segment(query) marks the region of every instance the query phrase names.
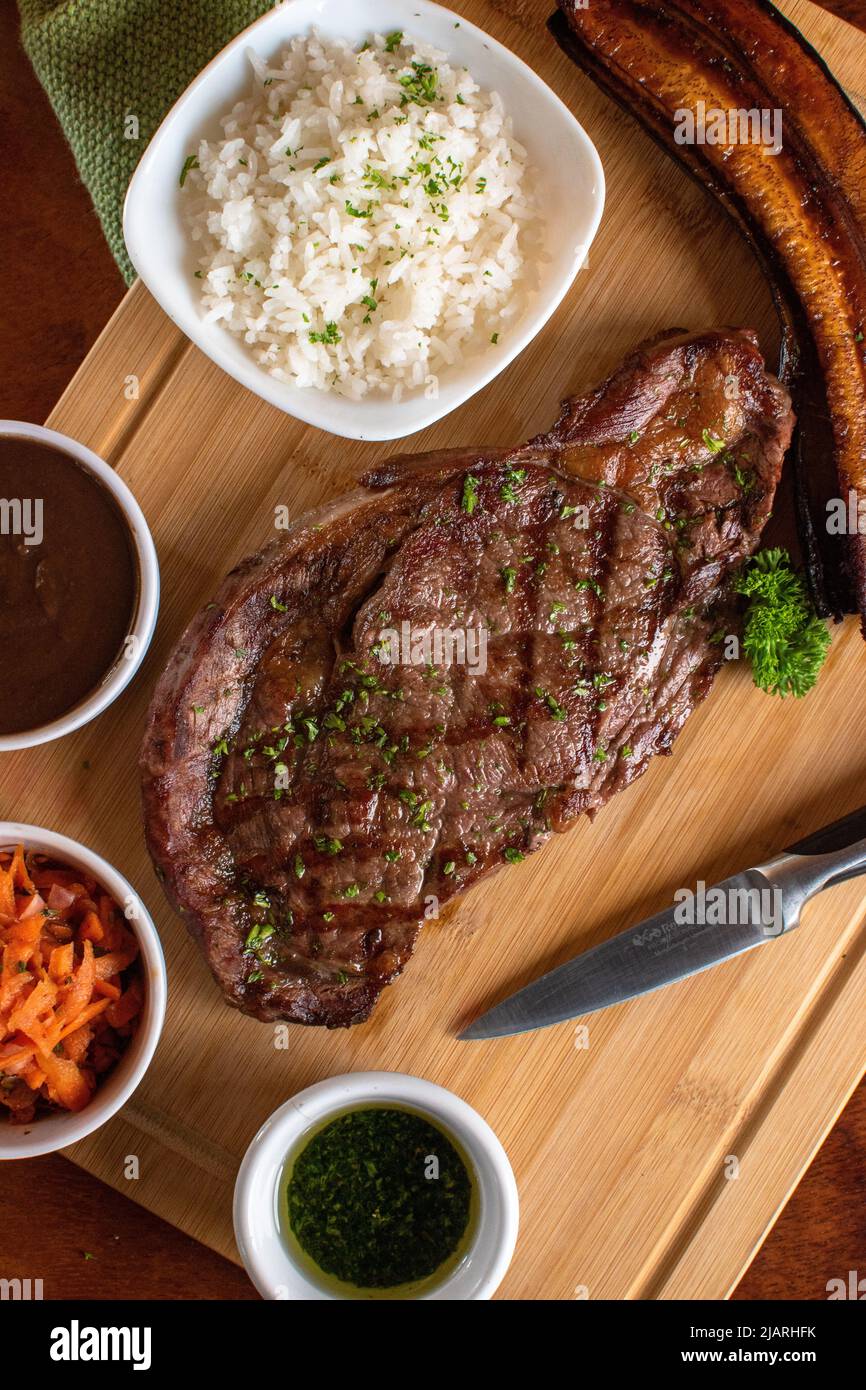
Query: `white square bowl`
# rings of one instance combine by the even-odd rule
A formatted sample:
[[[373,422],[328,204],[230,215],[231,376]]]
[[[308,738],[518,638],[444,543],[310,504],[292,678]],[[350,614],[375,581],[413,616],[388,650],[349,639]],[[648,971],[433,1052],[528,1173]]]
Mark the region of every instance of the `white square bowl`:
[[[549,87],[519,58],[480,29],[430,0],[288,0],[244,30],[202,71],[169,112],[146,149],[127,191],[123,223],[126,246],[137,272],[166,313],[197,346],[233,378],[280,409],[308,423],[343,437],[371,440],[393,439],[416,432],[449,413],[491,381],[538,333],[564,297],[584,261],[599,224],[604,204],[604,176],[598,153],[583,128]],[[482,88],[498,90],[512,119],[516,139],[526,147],[544,220],[544,261],[539,267],[539,287],[504,342],[442,373],[438,397],[428,400],[420,389],[397,402],[378,392],[356,402],[332,392],[290,386],[260,367],[243,341],[218,323],[205,323],[194,276],[195,248],[183,219],[183,196],[178,175],[188,154],[204,138],[217,138],[220,118],[252,88],[250,51],[271,62],[291,39],[315,27],[329,38],[343,38],[359,46],[371,33],[386,34],[397,29],[446,51],[452,64],[465,65]]]

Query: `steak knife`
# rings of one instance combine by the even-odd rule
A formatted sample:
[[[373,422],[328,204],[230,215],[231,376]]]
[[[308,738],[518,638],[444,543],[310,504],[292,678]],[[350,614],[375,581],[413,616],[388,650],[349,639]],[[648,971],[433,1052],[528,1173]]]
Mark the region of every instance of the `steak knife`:
[[[709,888],[677,892],[675,904],[540,977],[485,1013],[458,1035],[462,1041],[477,1041],[543,1028],[596,1011],[674,983],[789,933],[799,925],[803,904],[824,889],[866,872],[866,810],[866,806],[802,839],[772,859],[734,875]]]

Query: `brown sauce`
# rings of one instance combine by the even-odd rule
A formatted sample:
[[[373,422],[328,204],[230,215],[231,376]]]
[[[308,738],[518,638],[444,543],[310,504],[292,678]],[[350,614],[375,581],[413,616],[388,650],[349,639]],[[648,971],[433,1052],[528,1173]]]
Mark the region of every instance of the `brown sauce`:
[[[131,534],[125,517],[107,489],[72,457],[51,446],[14,436],[0,436],[0,734],[39,728],[70,710],[96,687],[116,661],[131,625],[138,592],[138,572]]]

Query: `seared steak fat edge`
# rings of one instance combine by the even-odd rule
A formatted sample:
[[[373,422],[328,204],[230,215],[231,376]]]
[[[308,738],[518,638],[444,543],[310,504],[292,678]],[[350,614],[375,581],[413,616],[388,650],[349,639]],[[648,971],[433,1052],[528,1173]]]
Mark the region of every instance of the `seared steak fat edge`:
[[[691,710],[704,698],[723,659],[723,638],[737,623],[728,577],[756,544],[769,513],[793,422],[788,395],[766,371],[752,332],[722,330],[667,336],[635,351],[605,383],[565,402],[553,430],[511,450],[460,450],[394,459],[369,471],[361,489],[310,515],[234,570],[180,638],[153,696],[141,758],[147,844],[169,896],[199,941],[228,1002],[259,1018],[341,1027],[363,1021],[409,958],[431,896],[442,905],[487,875],[533,852],[640,776],[654,754],[667,753]],[[438,632],[458,644],[452,652],[424,651],[421,637]]]

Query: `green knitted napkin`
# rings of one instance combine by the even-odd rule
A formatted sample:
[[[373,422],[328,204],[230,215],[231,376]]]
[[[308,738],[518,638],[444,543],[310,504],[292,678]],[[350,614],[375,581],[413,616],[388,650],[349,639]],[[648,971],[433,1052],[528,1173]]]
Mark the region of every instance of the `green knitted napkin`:
[[[112,252],[128,284],[135,274],[125,249],[121,226],[122,205],[128,183],[143,151],[170,106],[202,68],[231,38],[274,4],[274,0],[19,0],[23,43],[69,142],[82,178],[91,195]]]

